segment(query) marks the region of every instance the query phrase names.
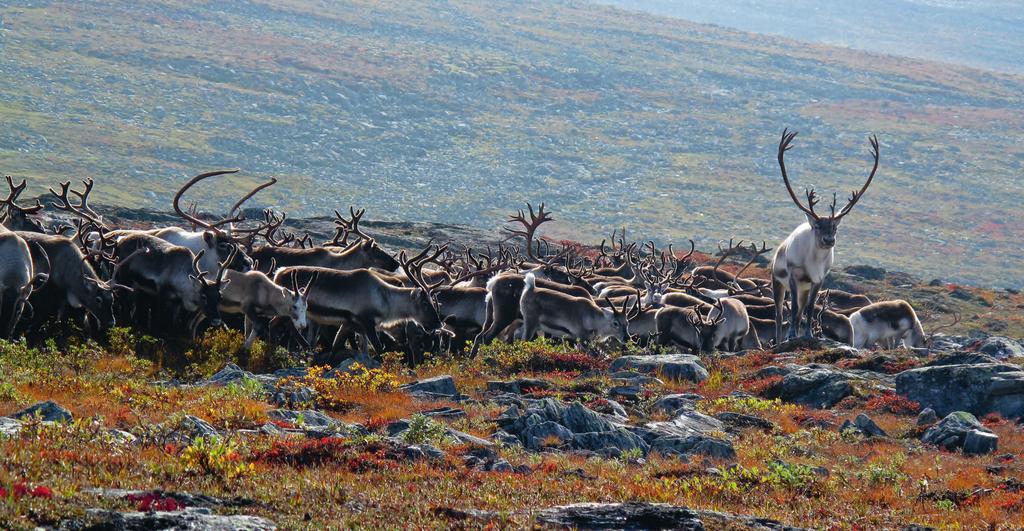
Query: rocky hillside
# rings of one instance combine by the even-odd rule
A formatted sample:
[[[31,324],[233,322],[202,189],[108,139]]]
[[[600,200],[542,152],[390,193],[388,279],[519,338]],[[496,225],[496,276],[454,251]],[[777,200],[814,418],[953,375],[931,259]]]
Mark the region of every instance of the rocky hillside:
[[[246,177],[206,191],[210,209],[249,182],[272,175],[282,179],[272,203],[296,216],[322,215],[348,203],[364,207],[377,219],[465,224],[490,230],[502,215],[525,201],[546,201],[564,220],[559,237],[590,241],[622,224],[660,243],[696,238],[704,248],[729,237],[779,240],[801,219],[780,185],[773,153],[785,125],[801,131],[790,165],[797,183],[844,195],[866,176],[868,132],[877,132],[882,143],[882,168],[872,189],[843,226],[840,264],[870,263],[952,281],[1020,288],[1024,279],[1003,264],[1023,261],[1021,207],[1023,81],[1020,77],[766,37],[572,1],[366,1],[258,0],[204,3],[174,0],[11,1],[0,6],[0,120],[0,171],[28,178],[38,190],[60,178],[95,176],[98,196],[120,204],[162,208],[182,178],[215,167],[241,167]]]

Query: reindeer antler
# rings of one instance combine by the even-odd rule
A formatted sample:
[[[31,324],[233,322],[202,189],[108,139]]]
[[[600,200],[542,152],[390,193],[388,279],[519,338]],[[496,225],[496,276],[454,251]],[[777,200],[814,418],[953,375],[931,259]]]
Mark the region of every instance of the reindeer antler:
[[[528,201],[527,206],[529,211],[530,221],[527,220],[525,212],[520,208],[517,215],[509,217],[508,222],[516,222],[521,224],[525,228],[522,230],[506,227],[502,228],[509,233],[512,237],[519,236],[523,237],[526,241],[525,247],[528,258],[535,261],[541,261],[534,254],[532,248],[535,234],[537,229],[544,223],[555,220],[551,217],[549,212],[545,212],[545,204],[541,203],[536,213],[531,205]]]

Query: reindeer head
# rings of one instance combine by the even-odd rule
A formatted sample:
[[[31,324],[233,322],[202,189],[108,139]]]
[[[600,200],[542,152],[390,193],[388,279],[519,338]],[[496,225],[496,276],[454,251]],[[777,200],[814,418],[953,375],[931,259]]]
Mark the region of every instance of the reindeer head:
[[[784,153],[792,148],[791,142],[797,135],[797,131],[789,132],[787,128],[783,133],[778,149],[777,156],[782,176],[788,192],[795,204],[805,213],[808,224],[814,233],[817,246],[821,249],[830,249],[835,246],[837,229],[842,218],[849,213],[852,208],[860,199],[871,183],[879,165],[879,145],[876,136],[870,136],[871,154],[874,161],[870,175],[860,190],[852,192],[848,204],[837,213],[836,208],[837,195],[833,193],[833,200],[830,206],[830,214],[826,216],[821,216],[816,213],[813,207],[820,201],[813,188],[805,190],[807,203],[806,207],[798,198],[792,187],[788,177],[784,161]]]
[[[447,249],[447,245],[438,247],[433,256],[427,257],[431,249],[430,245],[423,251],[411,259],[407,259],[404,250],[399,255],[399,264],[408,277],[416,286],[411,293],[412,301],[415,314],[414,319],[425,329],[430,333],[442,327],[442,321],[440,317],[440,313],[432,292],[442,284],[443,280],[431,286],[424,281],[421,268],[426,263],[434,260]]]
[[[721,299],[719,299],[714,306],[710,307],[705,315],[701,315],[699,308],[694,308],[692,312],[688,316],[690,323],[694,328],[699,342],[699,352],[703,353],[712,352],[714,349],[714,338],[718,328],[725,321]],[[711,316],[717,307],[719,313],[714,317]]]
[[[305,286],[300,288],[298,282],[297,274],[292,274],[292,290],[288,291],[291,297],[290,303],[289,316],[295,328],[300,332],[304,331],[308,325],[307,314],[308,304],[308,300],[310,289],[317,277],[317,273],[313,272],[310,276]]]
[[[606,330],[612,332],[608,335],[615,338],[623,344],[627,343],[629,339],[628,324],[630,317],[630,313],[628,310],[628,298],[622,302],[621,307],[617,308],[607,297],[603,298],[609,307],[604,309],[606,324]],[[636,310],[634,307],[634,316]]]
[[[229,263],[234,261],[239,250],[235,249],[221,264],[214,280],[206,278],[208,273],[200,269],[199,264],[205,251],[200,251],[194,258],[192,264],[194,274],[189,276],[195,287],[193,293],[194,299],[181,302],[189,313],[200,309],[213,326],[219,326],[223,324],[219,310],[221,289],[231,281],[224,279],[224,273]]]
[[[42,224],[35,216],[44,208],[37,199],[34,206],[19,206],[16,201],[26,187],[26,182],[23,178],[20,184],[15,185],[11,176],[5,176],[10,191],[8,197],[0,202],[1,215],[0,220],[4,226],[14,231],[46,233]]]

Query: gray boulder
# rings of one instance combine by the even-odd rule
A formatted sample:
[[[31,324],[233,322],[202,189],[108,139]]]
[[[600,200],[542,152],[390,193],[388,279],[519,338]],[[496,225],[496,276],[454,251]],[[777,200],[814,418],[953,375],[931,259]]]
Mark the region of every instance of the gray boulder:
[[[651,413],[673,414],[679,410],[685,408],[692,408],[696,402],[703,398],[699,395],[689,393],[685,394],[673,394],[660,397],[651,405]]]
[[[0,436],[5,437],[15,437],[20,433],[22,426],[22,422],[16,419],[5,417],[0,417]]]
[[[886,437],[887,433],[875,423],[868,415],[862,413],[857,416],[853,422],[845,421],[838,431],[842,432],[853,431],[869,437]]]
[[[69,411],[53,401],[46,401],[35,404],[10,415],[11,418],[20,419],[39,417],[42,421],[55,422],[71,422],[74,418]]]
[[[967,454],[973,455],[989,453],[996,451],[998,444],[998,436],[985,427],[971,414],[963,411],[956,411],[948,415],[938,423],[926,430],[921,439],[923,442],[935,445],[948,451],[960,450]]]
[[[314,410],[299,410],[277,409],[268,412],[268,416],[271,420],[275,420],[287,422],[297,427],[304,427],[325,429],[338,427],[341,423],[331,417],[320,411]]]
[[[248,371],[243,370],[237,365],[233,363],[227,363],[221,370],[206,380],[202,381],[199,385],[206,386],[225,386],[233,383],[237,383],[247,379],[253,380],[257,380],[256,375]]]
[[[999,360],[1004,360],[1010,358],[1024,356],[1024,346],[1019,342],[1008,338],[996,336],[992,336],[979,341],[969,347]]]
[[[917,426],[928,426],[935,423],[939,420],[937,415],[934,409],[930,408],[924,408],[919,414],[916,422]]]
[[[213,514],[209,508],[189,507],[183,510],[171,512],[158,511],[152,512],[121,512],[98,509],[87,510],[86,524],[75,528],[126,530],[163,529],[201,529],[207,531],[260,531],[276,529],[276,524],[266,519],[252,516],[238,515],[226,516]]]
[[[429,396],[437,396],[448,397],[457,396],[458,394],[453,377],[449,375],[444,375],[422,380],[401,386],[401,389],[411,394],[421,394]]]
[[[709,375],[707,371],[703,366],[699,357],[687,354],[669,354],[665,355],[635,356],[625,356],[615,359],[609,368],[609,372],[616,373],[623,371],[633,371],[655,375],[660,378],[676,381],[689,381],[697,384],[707,379]]]
[[[966,411],[978,416],[994,412],[1011,419],[1024,417],[1024,370],[1017,365],[985,363],[986,364],[950,365],[916,368],[898,374],[895,379],[897,393],[934,410],[941,416],[956,411]]]
[[[794,365],[788,365],[783,368],[783,380],[764,394],[769,398],[778,398],[784,401],[822,409],[830,408],[854,391],[851,382],[861,378],[850,373],[838,370],[830,366],[818,364],[811,364],[806,366]]]
[[[691,409],[682,409],[674,420],[663,422],[653,422],[635,430],[650,446],[650,451],[664,455],[682,457],[697,454],[719,459],[732,460],[737,455],[730,441],[719,437],[725,432],[726,426],[722,421]]]
[[[547,421],[532,426],[526,429],[522,435],[526,447],[533,450],[538,450],[548,446],[561,446],[573,440],[574,434],[564,426],[555,422]]]

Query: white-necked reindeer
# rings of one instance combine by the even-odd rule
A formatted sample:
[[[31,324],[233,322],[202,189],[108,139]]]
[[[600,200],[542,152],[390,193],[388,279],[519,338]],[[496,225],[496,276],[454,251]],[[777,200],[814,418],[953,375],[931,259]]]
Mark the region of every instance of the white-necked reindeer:
[[[827,216],[820,216],[813,210],[819,199],[813,189],[806,189],[807,206],[799,200],[792,187],[785,168],[784,156],[797,132],[783,131],[777,155],[782,176],[788,192],[794,203],[805,213],[807,221],[796,228],[777,248],[771,265],[775,306],[776,343],[780,343],[783,318],[783,307],[787,293],[791,293],[791,318],[787,339],[795,338],[802,319],[801,310],[806,314],[805,336],[812,335],[812,315],[819,290],[833,263],[837,229],[841,220],[861,198],[871,183],[879,165],[879,145],[876,136],[869,137],[874,163],[870,175],[860,190],[853,192],[846,206],[837,213],[835,194]]]

